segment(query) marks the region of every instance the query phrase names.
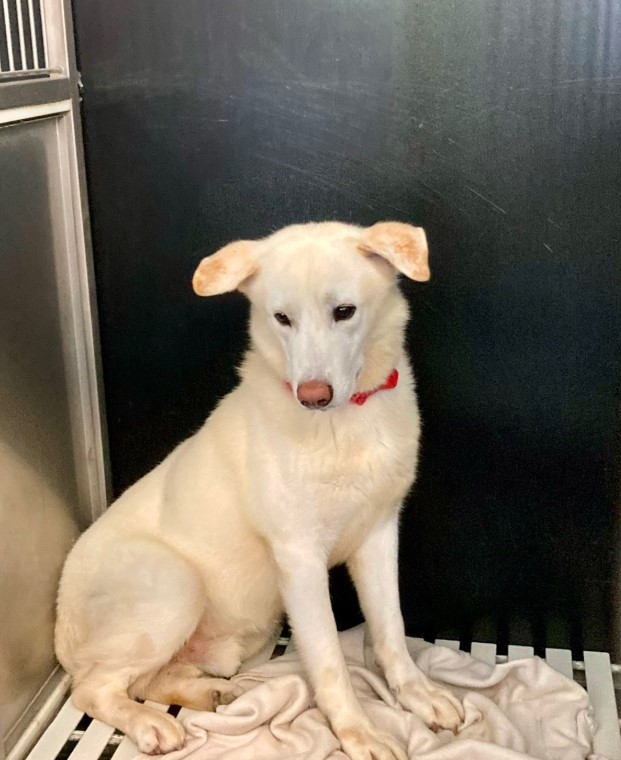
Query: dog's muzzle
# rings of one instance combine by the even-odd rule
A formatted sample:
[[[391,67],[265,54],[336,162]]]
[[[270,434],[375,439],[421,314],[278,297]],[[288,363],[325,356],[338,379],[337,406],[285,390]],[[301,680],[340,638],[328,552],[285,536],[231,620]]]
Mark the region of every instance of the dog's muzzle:
[[[297,389],[297,398],[302,405],[309,409],[321,409],[327,407],[333,397],[333,389],[331,385],[317,380],[312,380],[300,384]]]

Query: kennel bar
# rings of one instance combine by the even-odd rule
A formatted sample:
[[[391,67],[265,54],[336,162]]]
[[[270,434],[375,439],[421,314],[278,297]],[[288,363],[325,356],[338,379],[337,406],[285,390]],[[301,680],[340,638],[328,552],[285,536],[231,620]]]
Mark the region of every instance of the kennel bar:
[[[49,65],[45,5],[45,0],[2,0],[0,11],[1,20],[0,29],[0,81],[6,78],[25,76],[47,76],[50,72]]]
[[[139,752],[129,739],[105,724],[88,718],[67,699],[49,726],[28,756],[28,760],[117,760],[132,760]],[[621,669],[611,665],[609,655],[603,652],[584,651],[584,661],[573,661],[570,650],[550,648],[545,651],[546,662],[556,670],[582,684],[585,679],[598,727],[594,739],[593,753],[609,760],[621,760],[621,734],[617,706],[613,672]],[[533,656],[533,647],[510,645],[507,656],[498,655],[495,643],[473,642],[470,651],[472,656],[491,665]],[[286,637],[271,641],[253,660],[251,665],[256,665],[282,653],[294,650],[294,643]],[[186,713],[183,708],[176,713],[177,708],[148,702],[150,706],[158,710],[174,712],[182,719]],[[460,647],[459,641],[436,639],[434,643],[458,651]],[[414,649],[430,646],[430,642],[419,639],[411,639]],[[12,751],[6,760],[21,760],[16,751]]]

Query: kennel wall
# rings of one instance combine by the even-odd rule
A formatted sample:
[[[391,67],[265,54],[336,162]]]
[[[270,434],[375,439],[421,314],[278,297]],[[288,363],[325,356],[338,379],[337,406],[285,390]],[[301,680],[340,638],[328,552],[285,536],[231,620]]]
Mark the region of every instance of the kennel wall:
[[[75,0],[76,28],[84,90],[83,103],[114,489],[119,493],[197,426],[236,380],[233,368],[246,344],[246,305],[239,295],[197,300],[189,284],[197,260],[234,238],[260,236],[293,221],[339,218],[362,224],[394,218],[424,225],[430,239],[432,278],[428,284],[404,283],[412,314],[409,343],[418,379],[424,427],[420,477],[403,515],[401,565],[404,612],[410,633],[560,647],[606,649],[619,656],[618,583],[619,417],[621,181],[621,2],[577,0],[438,2],[434,0],[342,0],[185,3],[112,0]],[[334,596],[341,626],[359,620],[355,597],[344,574],[335,573]]]

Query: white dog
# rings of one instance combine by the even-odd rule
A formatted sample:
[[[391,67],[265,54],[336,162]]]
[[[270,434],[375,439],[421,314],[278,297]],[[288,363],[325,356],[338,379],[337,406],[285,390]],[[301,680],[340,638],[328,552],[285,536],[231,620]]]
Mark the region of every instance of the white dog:
[[[396,283],[398,271],[419,282],[429,279],[426,238],[422,229],[388,221],[365,229],[336,222],[290,226],[260,241],[236,241],[201,262],[192,281],[198,295],[211,296],[238,289],[251,300],[251,346],[241,366],[241,384],[222,401],[199,432],[176,448],[163,462],[122,495],[78,541],[67,559],[59,591],[56,649],[60,661],[73,678],[75,706],[128,734],[144,753],[165,753],[184,745],[184,729],[173,717],[132,700],[136,697],[212,710],[214,696],[229,702],[237,693],[227,678],[264,645],[285,610],[320,706],[347,754],[355,760],[406,758],[395,740],[373,728],[354,692],[339,644],[328,590],[328,567],[347,562],[373,639],[375,656],[400,704],[420,717],[433,729],[457,729],[464,715],[459,701],[421,674],[407,653],[399,601],[397,563],[399,510],[415,476],[420,425],[412,374],[403,346],[408,309]]]

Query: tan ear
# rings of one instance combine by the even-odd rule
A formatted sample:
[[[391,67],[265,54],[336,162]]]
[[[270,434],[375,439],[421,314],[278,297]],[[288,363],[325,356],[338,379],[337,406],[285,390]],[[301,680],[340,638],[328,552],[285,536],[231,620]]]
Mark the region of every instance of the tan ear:
[[[360,245],[361,250],[368,254],[375,254],[385,259],[400,272],[412,280],[421,281],[427,281],[430,277],[430,272],[428,264],[428,248],[426,234],[422,228],[412,226],[408,224],[395,222],[380,222],[366,229],[363,233]]]
[[[229,244],[215,253],[203,259],[195,271],[192,282],[194,291],[200,296],[212,296],[232,291],[236,289],[257,270],[257,262],[254,251],[255,247],[254,241],[241,240]]]

